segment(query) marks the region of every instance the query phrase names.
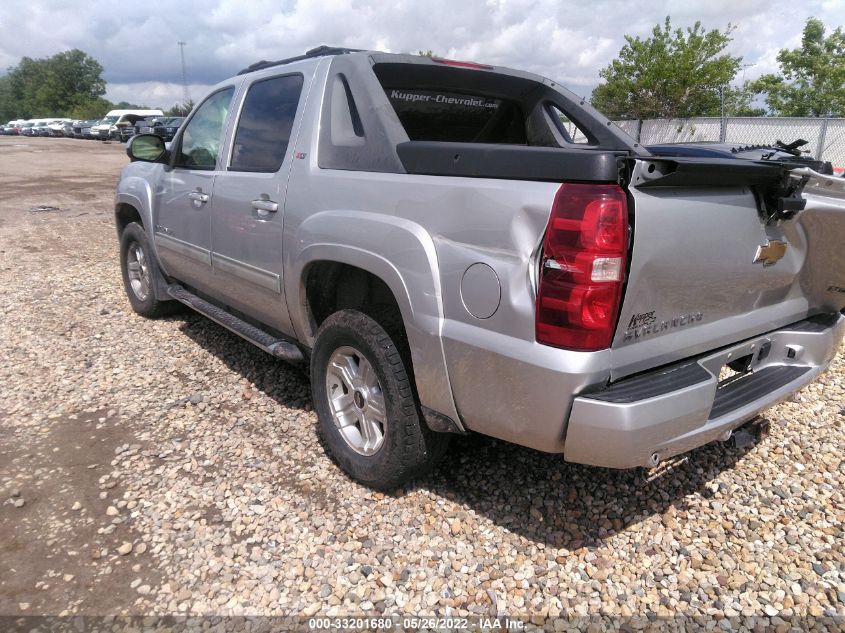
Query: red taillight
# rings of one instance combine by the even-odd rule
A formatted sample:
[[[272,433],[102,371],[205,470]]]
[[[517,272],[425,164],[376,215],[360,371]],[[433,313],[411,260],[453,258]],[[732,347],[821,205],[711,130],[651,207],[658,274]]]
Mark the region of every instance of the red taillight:
[[[607,348],[610,344],[617,319],[625,271],[628,235],[627,199],[624,191],[617,185],[579,184],[562,184],[556,195],[543,246],[536,307],[536,337],[538,342],[552,346],[582,351],[592,351]]]

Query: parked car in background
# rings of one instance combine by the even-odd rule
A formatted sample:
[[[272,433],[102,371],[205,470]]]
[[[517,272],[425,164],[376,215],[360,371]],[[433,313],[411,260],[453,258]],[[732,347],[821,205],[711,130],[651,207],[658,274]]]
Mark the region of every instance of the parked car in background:
[[[70,120],[62,118],[63,119],[53,119],[48,122],[47,127],[47,136],[52,136],[59,137],[64,136],[64,124]]]
[[[164,139],[167,142],[172,141],[186,117],[171,117],[162,121],[162,125],[153,132]]]
[[[134,125],[128,125],[130,126],[125,126],[118,129],[119,140],[125,143],[137,133],[137,127]]]
[[[134,126],[137,134],[145,134],[154,133],[155,126],[160,122],[159,117],[146,117],[137,121]]]
[[[90,137],[90,128],[100,121],[95,119],[93,120],[82,120],[74,122],[73,127],[73,137],[79,139],[86,138],[85,134],[87,130],[89,133],[89,139]]]
[[[147,120],[147,117],[139,117],[136,115],[128,115],[126,118],[126,125],[116,125],[116,131],[113,131],[112,138],[119,140],[122,142],[126,142],[133,136],[138,133],[138,122]]]
[[[20,135],[29,136],[33,135],[31,131],[35,124],[31,121],[26,121],[21,123],[18,133]]]
[[[27,136],[42,136],[46,127],[47,123],[45,120],[35,119],[30,121],[31,125],[27,127],[23,133]]]
[[[166,141],[171,141],[178,130],[185,117],[153,117],[140,120],[135,124],[135,134],[154,134],[161,137]]]
[[[94,140],[99,137],[94,133],[94,127],[98,124],[100,120],[86,121],[81,130],[82,138],[89,140]]]
[[[152,116],[163,116],[163,111],[155,109],[140,110],[111,110],[97,125],[92,128],[92,135],[96,138],[104,140],[111,138],[120,139],[119,130],[124,127],[134,125],[136,121],[142,118]]]

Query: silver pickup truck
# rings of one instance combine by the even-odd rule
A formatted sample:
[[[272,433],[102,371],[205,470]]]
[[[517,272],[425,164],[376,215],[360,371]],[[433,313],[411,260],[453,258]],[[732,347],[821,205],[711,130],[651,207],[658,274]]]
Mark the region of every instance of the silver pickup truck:
[[[451,433],[477,432],[562,456],[569,461],[615,468],[646,467],[719,438],[724,441],[759,412],[800,389],[828,367],[845,333],[845,182],[790,147],[641,146],[577,96],[552,81],[526,72],[454,60],[321,47],[294,59],[258,63],[214,88],[196,107],[168,148],[156,135],[134,136],[117,189],[115,210],[125,288],[134,311],[152,318],[184,303],[282,360],[310,363],[312,394],[321,432],[333,457],[351,477],[373,488],[394,488],[428,469],[443,453]]]

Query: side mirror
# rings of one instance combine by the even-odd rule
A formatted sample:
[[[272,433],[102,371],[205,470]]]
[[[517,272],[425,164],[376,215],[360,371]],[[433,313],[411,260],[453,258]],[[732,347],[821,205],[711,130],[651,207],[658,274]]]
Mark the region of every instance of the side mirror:
[[[167,154],[167,150],[161,137],[151,134],[140,134],[132,137],[129,142],[126,149],[127,154],[132,161],[137,160],[147,162],[162,162]]]

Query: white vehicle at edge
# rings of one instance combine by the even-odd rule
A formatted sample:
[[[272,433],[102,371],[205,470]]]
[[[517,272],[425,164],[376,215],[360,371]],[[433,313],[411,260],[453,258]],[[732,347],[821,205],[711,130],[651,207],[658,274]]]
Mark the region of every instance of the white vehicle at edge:
[[[92,135],[96,138],[103,139],[107,139],[111,137],[113,132],[117,132],[119,126],[125,122],[131,115],[140,116],[163,116],[163,111],[158,109],[122,109],[109,111],[99,124],[91,128]]]

